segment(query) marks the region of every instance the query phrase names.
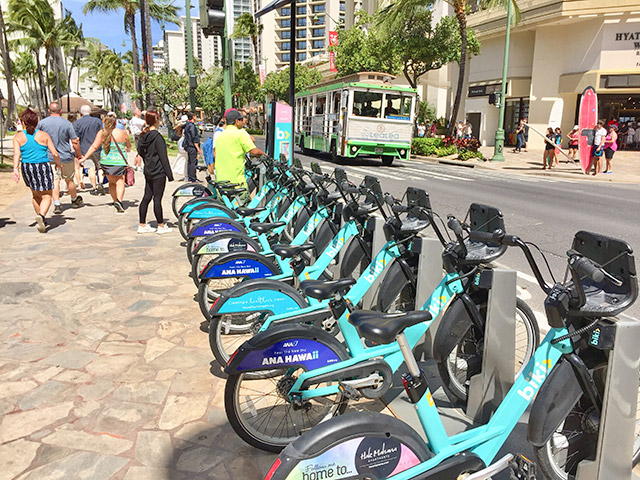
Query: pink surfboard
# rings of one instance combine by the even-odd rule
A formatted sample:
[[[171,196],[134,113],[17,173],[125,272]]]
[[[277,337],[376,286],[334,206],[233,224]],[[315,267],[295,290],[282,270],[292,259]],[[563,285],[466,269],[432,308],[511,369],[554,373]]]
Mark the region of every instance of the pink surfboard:
[[[585,173],[589,169],[595,132],[595,127],[598,120],[597,103],[597,95],[593,87],[588,86],[584,91],[581,98],[578,123],[580,135],[579,138],[579,155],[582,169]]]

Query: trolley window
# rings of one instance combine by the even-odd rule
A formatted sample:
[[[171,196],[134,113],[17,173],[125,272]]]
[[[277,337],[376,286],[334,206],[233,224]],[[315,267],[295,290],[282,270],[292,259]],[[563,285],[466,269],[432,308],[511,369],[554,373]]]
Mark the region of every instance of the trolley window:
[[[400,120],[410,120],[412,97],[408,95],[386,93],[385,118]]]
[[[352,114],[356,116],[375,118],[380,118],[382,109],[382,101],[383,93],[371,92],[355,91],[353,105]]]

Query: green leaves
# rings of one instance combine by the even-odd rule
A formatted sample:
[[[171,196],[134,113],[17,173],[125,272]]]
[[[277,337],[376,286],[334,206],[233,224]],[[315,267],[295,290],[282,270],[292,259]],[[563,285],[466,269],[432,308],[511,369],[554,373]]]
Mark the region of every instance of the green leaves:
[[[289,67],[277,72],[270,73],[266,78],[262,88],[263,94],[270,96],[275,99],[289,101]],[[307,67],[302,65],[296,64],[295,71],[295,92],[298,93],[321,81],[322,75],[316,69]]]

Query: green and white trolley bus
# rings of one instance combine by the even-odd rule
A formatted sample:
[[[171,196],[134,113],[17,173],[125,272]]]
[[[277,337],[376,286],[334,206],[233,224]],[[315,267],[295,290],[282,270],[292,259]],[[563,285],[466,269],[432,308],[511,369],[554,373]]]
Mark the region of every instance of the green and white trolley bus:
[[[384,165],[391,165],[395,158],[408,159],[410,154],[416,98],[416,89],[393,85],[389,82],[395,77],[386,74],[374,72],[363,72],[316,85],[296,95],[296,106],[295,141],[304,153],[323,152],[330,153],[332,158],[336,162],[343,158],[369,157],[373,156],[381,158]]]

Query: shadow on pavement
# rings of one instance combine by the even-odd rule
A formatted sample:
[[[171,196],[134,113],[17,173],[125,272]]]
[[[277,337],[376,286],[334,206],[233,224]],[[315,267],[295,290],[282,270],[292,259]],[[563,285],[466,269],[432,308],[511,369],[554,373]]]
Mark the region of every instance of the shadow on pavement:
[[[75,217],[68,217],[64,215],[64,210],[62,214],[56,214],[51,216],[46,219],[46,223],[48,227],[47,232],[59,227],[65,224],[70,220],[75,220]],[[28,225],[29,227],[33,227],[37,226],[35,221]]]
[[[5,218],[0,218],[0,228],[2,228],[8,225],[12,225],[16,224],[16,222],[7,217],[3,217]]]

